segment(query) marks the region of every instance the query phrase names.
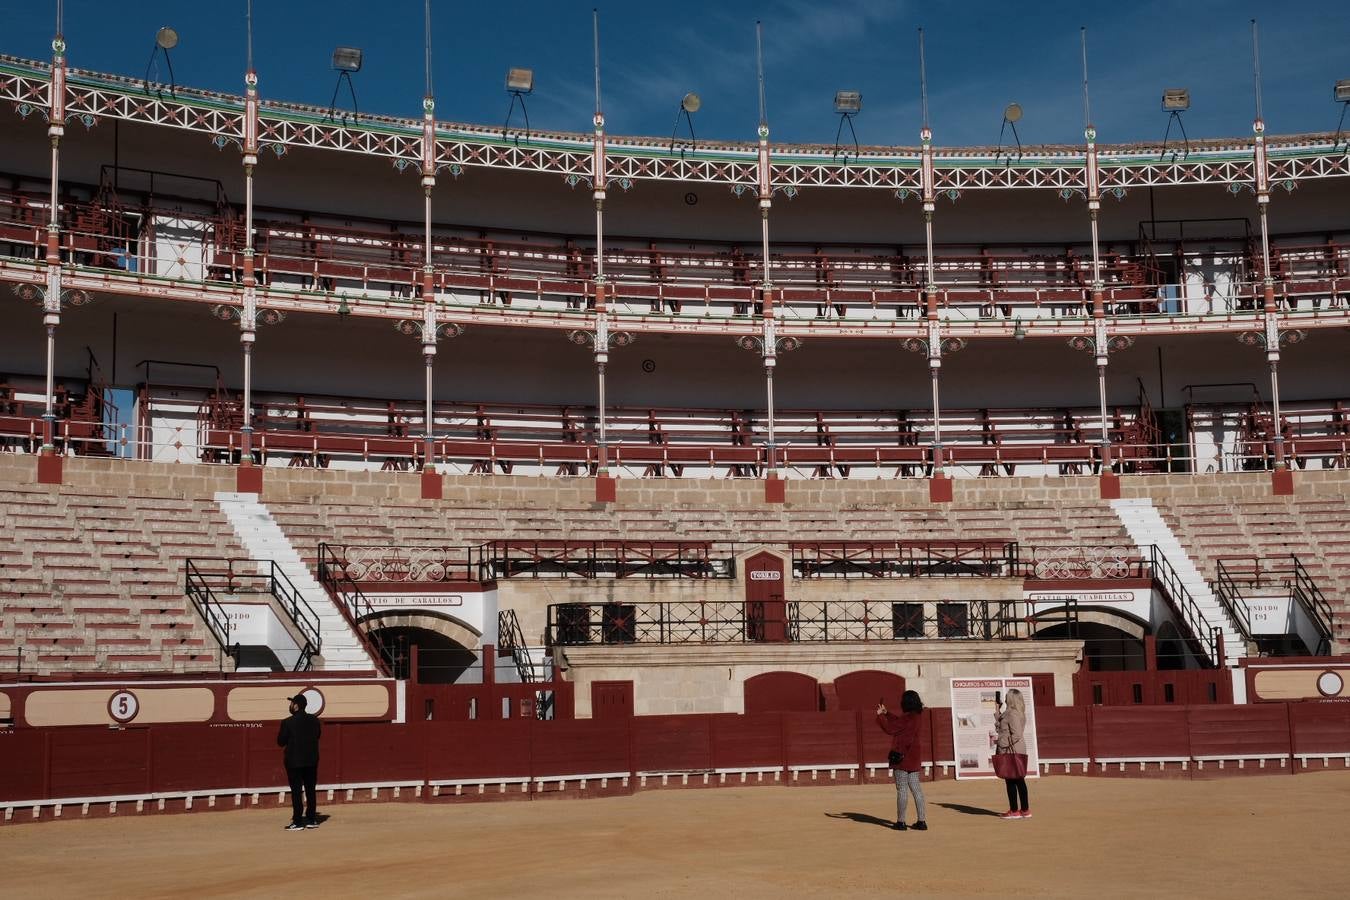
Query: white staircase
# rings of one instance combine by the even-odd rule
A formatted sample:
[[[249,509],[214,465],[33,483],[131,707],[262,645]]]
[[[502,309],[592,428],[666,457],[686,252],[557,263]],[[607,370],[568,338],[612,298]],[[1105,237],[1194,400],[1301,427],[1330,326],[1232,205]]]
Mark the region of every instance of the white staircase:
[[[1145,554],[1150,545],[1154,545],[1171,566],[1209,625],[1220,629],[1227,664],[1234,667],[1248,652],[1244,639],[1200,572],[1175,535],[1148,498],[1114,499],[1110,504],[1133,541]],[[1207,644],[1208,635],[1196,635]]]
[[[255,494],[220,492],[215,495],[215,500],[226,516],[244,548],[253,559],[274,561],[318,616],[320,628],[322,668],[326,670],[374,670],[375,666],[367,651],[325,589],[315,579],[287,537]]]

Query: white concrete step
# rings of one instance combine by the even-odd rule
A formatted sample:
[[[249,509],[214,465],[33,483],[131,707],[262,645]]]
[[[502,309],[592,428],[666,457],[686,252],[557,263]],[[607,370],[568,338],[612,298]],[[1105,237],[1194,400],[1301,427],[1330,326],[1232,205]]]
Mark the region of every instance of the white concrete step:
[[[1247,654],[1247,648],[1237,628],[1182,544],[1148,498],[1134,498],[1111,501],[1111,505],[1129,536],[1143,552],[1152,544],[1173,568],[1181,584],[1191,596],[1196,607],[1210,624],[1219,628],[1224,649],[1230,665],[1235,665],[1238,659]]]
[[[348,624],[342,612],[314,577],[294,547],[256,495],[221,492],[215,498],[247,552],[254,558],[273,561],[292,583],[319,618],[320,651],[325,669],[347,669],[373,670],[375,666],[359,637]]]

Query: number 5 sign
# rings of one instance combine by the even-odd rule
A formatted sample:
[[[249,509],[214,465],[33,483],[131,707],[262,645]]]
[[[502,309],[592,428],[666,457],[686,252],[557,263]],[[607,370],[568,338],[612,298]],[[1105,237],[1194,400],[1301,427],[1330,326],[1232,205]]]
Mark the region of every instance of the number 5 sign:
[[[109,714],[117,723],[124,724],[134,720],[139,711],[139,701],[135,694],[127,690],[119,690],[110,697],[108,708]]]

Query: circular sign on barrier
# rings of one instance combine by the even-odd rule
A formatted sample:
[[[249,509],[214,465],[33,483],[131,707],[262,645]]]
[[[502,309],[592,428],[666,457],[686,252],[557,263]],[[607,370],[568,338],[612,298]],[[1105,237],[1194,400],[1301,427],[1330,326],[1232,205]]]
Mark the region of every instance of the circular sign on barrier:
[[[325,704],[325,700],[323,695],[317,688],[309,688],[301,693],[306,699],[307,704],[305,711],[312,715],[319,715],[323,709]]]
[[[1337,672],[1328,670],[1320,674],[1316,682],[1319,693],[1325,697],[1335,697],[1340,695],[1344,684],[1342,677]]]
[[[139,700],[135,694],[127,690],[119,690],[112,695],[108,704],[109,715],[117,722],[123,724],[130,722],[139,714]]]

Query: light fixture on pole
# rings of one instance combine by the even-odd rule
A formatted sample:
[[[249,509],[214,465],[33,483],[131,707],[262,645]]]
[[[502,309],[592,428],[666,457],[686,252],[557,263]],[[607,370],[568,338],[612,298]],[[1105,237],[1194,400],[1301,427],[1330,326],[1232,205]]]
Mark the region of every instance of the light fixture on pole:
[[[834,148],[834,158],[838,157],[843,126],[847,123],[852,137],[856,156],[860,154],[859,145],[852,119],[861,112],[862,104],[862,96],[860,92],[855,90],[842,90],[836,92],[834,99],[834,109],[840,118]]]
[[[1022,147],[1016,125],[1023,115],[1023,110],[1019,103],[1013,101],[1004,108],[1003,119],[1000,131],[999,140],[995,155],[996,160],[1002,149],[1002,142],[1005,131],[1010,129],[1017,147],[1019,161],[1022,156]]]
[[[534,85],[534,74],[532,69],[516,67],[508,68],[505,87],[511,98],[507,116],[503,128],[503,140],[507,135],[511,120],[517,104],[519,104],[525,123],[525,141],[529,141],[531,132],[528,115],[528,111],[525,102],[525,96],[532,93]]]
[[[150,59],[148,63],[144,80],[144,88],[148,94],[152,75],[152,70],[157,83],[159,72],[156,64],[158,57],[162,54],[168,71],[170,91],[171,95],[176,96],[176,81],[169,52],[179,44],[179,36],[176,30],[169,26],[164,26],[157,31]]]
[[[689,149],[696,149],[696,140],[692,122],[692,114],[698,112],[701,107],[701,97],[696,93],[691,91],[685,94],[680,102],[674,127],[672,132],[671,145],[671,152],[674,152],[677,141],[678,126],[682,120],[687,124],[689,135]],[[685,148],[681,145],[681,155]]]
[[[341,84],[345,81],[348,85],[353,108],[353,119],[359,119],[359,110],[354,89],[354,84],[351,76],[361,70],[363,62],[363,52],[360,48],[344,47],[337,47],[332,54],[332,68],[338,72],[337,82],[331,99],[327,119],[334,119],[336,99],[340,90]],[[343,117],[345,122],[346,113]]]
[[[1342,105],[1342,112],[1337,126],[1333,148],[1339,147],[1347,109],[1350,109],[1350,79],[1343,79],[1335,82],[1333,90],[1334,100]]]
[[[1190,148],[1181,113],[1189,109],[1190,103],[1189,90],[1184,88],[1168,88],[1162,93],[1161,109],[1170,113],[1159,159],[1161,160],[1166,154],[1172,124],[1174,120],[1181,132],[1184,148],[1183,158],[1188,157]]]

